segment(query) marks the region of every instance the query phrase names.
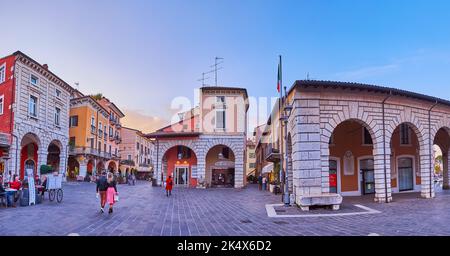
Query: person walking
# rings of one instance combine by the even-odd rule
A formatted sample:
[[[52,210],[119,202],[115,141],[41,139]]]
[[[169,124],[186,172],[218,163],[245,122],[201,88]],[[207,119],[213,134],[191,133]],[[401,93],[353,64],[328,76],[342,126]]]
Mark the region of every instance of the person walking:
[[[104,209],[106,202],[107,181],[105,174],[106,176],[106,172],[102,172],[101,176],[98,178],[96,182],[97,186],[96,185],[97,198],[100,197],[100,204],[101,208],[100,209],[101,213],[104,213]]]
[[[113,213],[113,206],[116,200],[115,199],[116,196],[118,196],[118,194],[116,186],[116,180],[115,182],[113,173],[108,173],[107,179],[107,183],[106,188],[107,186],[106,195],[106,200],[109,204],[109,214]]]
[[[166,195],[167,197],[171,195],[171,193],[173,185],[173,181],[171,176],[167,176],[169,177],[166,180]]]
[[[265,190],[266,190],[267,184],[267,178],[264,176],[262,179],[262,189]]]
[[[258,177],[258,186],[259,190],[262,190],[262,178],[263,180],[261,173]]]

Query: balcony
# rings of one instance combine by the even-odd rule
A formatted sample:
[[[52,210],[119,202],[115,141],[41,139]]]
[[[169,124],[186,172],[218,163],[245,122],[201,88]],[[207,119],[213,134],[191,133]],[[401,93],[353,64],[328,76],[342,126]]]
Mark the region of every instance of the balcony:
[[[265,150],[265,157],[266,161],[271,162],[279,162],[281,158],[281,155],[279,149],[275,148],[273,148],[272,144],[268,144],[268,145]]]
[[[114,139],[116,144],[118,144],[122,142],[122,141],[121,137],[117,136],[115,136]]]
[[[0,146],[5,147],[10,146],[11,136],[10,134],[6,133],[0,133]]]
[[[98,149],[87,147],[69,147],[69,155],[75,156],[76,155],[91,155],[104,158],[111,159],[111,154],[107,152],[101,151],[96,150]]]
[[[95,126],[91,126],[91,133],[95,135],[96,133],[96,127]]]
[[[135,166],[135,162],[132,160],[122,160],[121,159],[120,164],[123,165]]]

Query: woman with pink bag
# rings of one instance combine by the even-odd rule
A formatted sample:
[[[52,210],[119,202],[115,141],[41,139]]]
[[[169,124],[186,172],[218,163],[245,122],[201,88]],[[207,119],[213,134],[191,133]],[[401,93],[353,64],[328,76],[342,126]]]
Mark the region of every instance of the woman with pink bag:
[[[107,188],[106,195],[107,201],[109,204],[109,213],[110,215],[113,211],[113,206],[116,201],[118,201],[118,194],[116,186],[116,182],[112,173],[108,173],[107,178]]]

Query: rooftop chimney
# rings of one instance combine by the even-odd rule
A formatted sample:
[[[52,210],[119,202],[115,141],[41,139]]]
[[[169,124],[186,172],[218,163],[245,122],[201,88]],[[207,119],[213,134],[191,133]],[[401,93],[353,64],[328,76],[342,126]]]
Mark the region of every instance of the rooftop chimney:
[[[48,69],[48,65],[47,64],[43,64],[43,66],[47,71]]]

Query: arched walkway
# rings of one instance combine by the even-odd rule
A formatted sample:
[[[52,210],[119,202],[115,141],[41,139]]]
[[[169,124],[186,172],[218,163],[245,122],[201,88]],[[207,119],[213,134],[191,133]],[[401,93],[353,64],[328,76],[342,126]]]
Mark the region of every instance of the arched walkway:
[[[23,179],[28,173],[33,174],[33,176],[37,174],[38,166],[38,151],[41,144],[40,140],[36,134],[32,133],[28,133],[23,136],[20,144],[21,148],[20,155],[20,179]]]
[[[61,158],[60,156],[61,152],[62,146],[61,142],[57,140],[52,140],[54,141],[51,141],[47,149],[47,165],[51,165],[54,171],[58,172],[62,171],[60,170],[61,162],[60,164]]]
[[[177,186],[182,186],[197,187],[197,180],[196,176],[197,170],[197,157],[194,151],[190,148],[186,146],[182,145],[175,145],[165,151],[162,158],[162,171],[160,179],[164,182],[168,176],[172,176],[174,185]]]
[[[208,151],[205,158],[205,181],[208,186],[213,187],[234,187],[236,178],[235,175],[235,155],[231,148],[225,145],[216,145],[211,148]]]

